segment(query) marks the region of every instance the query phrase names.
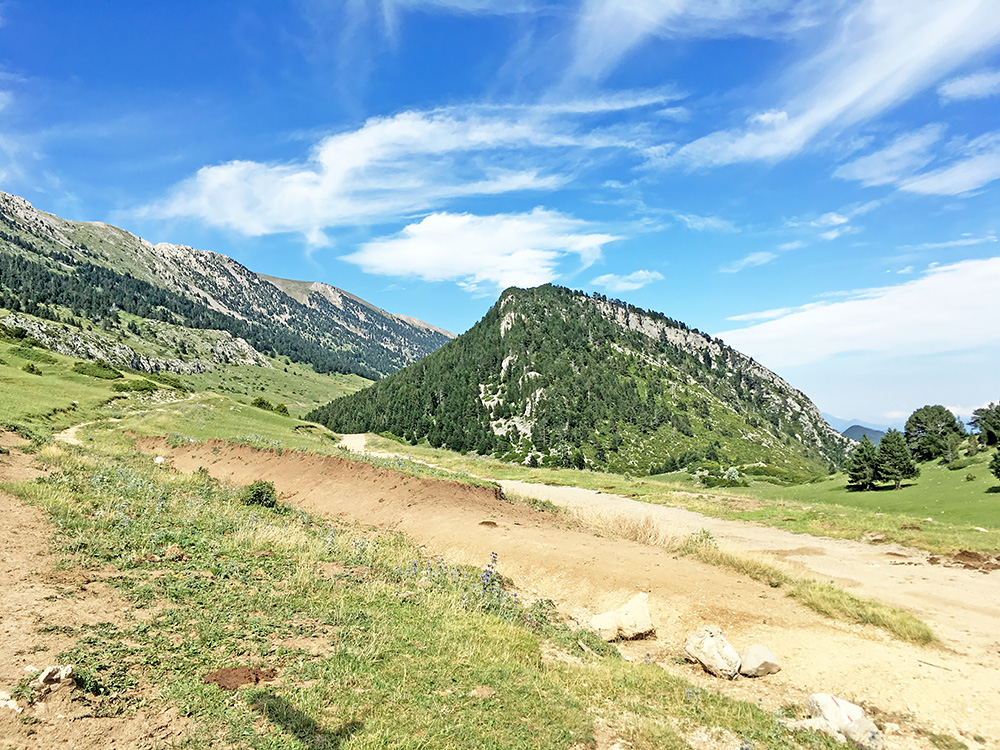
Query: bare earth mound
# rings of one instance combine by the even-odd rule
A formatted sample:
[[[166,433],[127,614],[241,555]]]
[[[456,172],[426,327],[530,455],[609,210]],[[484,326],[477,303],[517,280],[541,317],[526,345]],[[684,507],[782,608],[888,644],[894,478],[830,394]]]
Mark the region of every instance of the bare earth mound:
[[[865,705],[875,715],[902,726],[901,732],[886,736],[888,748],[933,748],[921,731],[946,732],[960,736],[972,747],[981,747],[975,736],[1000,741],[1000,651],[994,642],[991,648],[922,647],[899,642],[878,629],[828,620],[785,597],[782,592],[727,572],[638,543],[603,538],[571,528],[550,515],[504,501],[489,490],[439,480],[410,477],[362,462],[297,453],[273,453],[216,443],[170,449],[160,440],[155,449],[170,456],[172,465],[185,472],[204,466],[215,476],[242,484],[261,478],[273,481],[283,499],[318,515],[337,517],[372,527],[403,531],[431,556],[442,556],[452,562],[482,566],[493,550],[499,554],[499,571],[513,579],[528,596],[553,599],[561,611],[585,623],[592,614],[617,607],[637,592],[647,592],[657,637],[625,645],[624,652],[632,658],[648,658],[702,686],[776,710],[788,703],[800,704],[811,692],[831,693]],[[778,674],[758,680],[718,681],[686,664],[675,663],[689,631],[708,623],[718,624],[738,650],[757,642],[776,650],[785,668]],[[948,573],[986,577],[977,571],[952,570]],[[980,600],[968,606],[990,607]],[[873,568],[872,577],[885,572]]]

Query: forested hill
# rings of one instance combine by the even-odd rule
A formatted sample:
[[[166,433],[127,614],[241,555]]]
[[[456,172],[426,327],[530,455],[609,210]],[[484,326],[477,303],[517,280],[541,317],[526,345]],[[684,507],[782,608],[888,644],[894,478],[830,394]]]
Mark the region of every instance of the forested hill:
[[[745,355],[677,321],[612,300],[548,285],[526,290],[510,288],[478,324],[440,350],[363,391],[322,406],[308,416],[339,432],[390,432],[413,442],[425,438],[433,445],[500,455],[512,460],[600,468],[618,472],[661,473],[703,462],[750,468],[759,463],[792,476],[814,475],[842,462],[850,441],[828,426],[808,397]]]
[[[105,224],[73,222],[39,211],[21,198],[0,192],[0,307],[53,320],[81,318],[114,328],[119,312],[190,328],[220,330],[246,340],[259,352],[282,355],[312,365],[319,371],[353,372],[374,379],[411,363],[453,338],[451,334],[411,318],[391,314],[327,284],[293,281],[261,276],[223,255],[165,243],[154,245],[123,230]]]

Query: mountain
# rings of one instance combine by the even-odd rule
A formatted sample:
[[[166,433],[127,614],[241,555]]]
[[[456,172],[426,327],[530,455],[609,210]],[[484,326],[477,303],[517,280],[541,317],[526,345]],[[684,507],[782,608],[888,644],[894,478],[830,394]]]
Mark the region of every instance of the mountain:
[[[650,474],[696,465],[740,465],[750,473],[777,472],[787,477],[811,477],[843,462],[850,441],[831,428],[806,396],[749,357],[677,321],[606,298],[548,285],[530,289],[508,289],[478,324],[436,352],[364,390],[321,407],[308,416],[339,432],[389,432],[412,441],[426,438],[432,445],[499,455],[512,460]]]
[[[886,431],[875,429],[861,425],[855,424],[843,431],[842,434],[851,439],[860,442],[865,435],[873,444],[878,445],[881,440],[885,435]]]
[[[21,198],[0,192],[0,307],[58,321],[85,318],[111,330],[123,328],[122,314],[165,323],[185,328],[220,331],[243,340],[259,353],[280,355],[311,364],[319,371],[353,372],[373,379],[386,375],[440,347],[454,335],[411,317],[394,315],[340,289],[321,283],[286,280],[257,274],[225,255],[164,243],[154,245],[119,228],[101,223],[68,221],[38,210]]]
[[[823,412],[822,416],[832,427],[843,434],[852,426],[858,426],[877,431],[886,432],[894,426],[892,425],[877,424],[858,419],[843,419]],[[895,429],[903,430],[901,422]]]

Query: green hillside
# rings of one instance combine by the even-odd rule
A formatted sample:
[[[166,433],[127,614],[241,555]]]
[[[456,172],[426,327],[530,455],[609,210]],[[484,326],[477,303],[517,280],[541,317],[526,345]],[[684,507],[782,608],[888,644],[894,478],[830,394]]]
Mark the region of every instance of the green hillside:
[[[621,473],[655,474],[701,463],[710,472],[737,465],[743,473],[765,472],[798,479],[816,476],[841,463],[849,442],[826,424],[808,398],[746,356],[674,320],[613,301],[548,285],[527,290],[508,289],[485,317],[468,332],[431,355],[363,391],[317,409],[308,416],[339,432],[390,432],[412,442],[426,440],[433,446],[500,456],[506,460],[545,465],[604,469]]]

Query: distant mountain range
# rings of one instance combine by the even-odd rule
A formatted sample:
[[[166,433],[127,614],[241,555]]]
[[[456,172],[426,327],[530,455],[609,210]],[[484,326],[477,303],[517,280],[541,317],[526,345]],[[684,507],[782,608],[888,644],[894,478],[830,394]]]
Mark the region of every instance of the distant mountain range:
[[[842,434],[851,439],[860,442],[866,435],[873,444],[878,445],[881,440],[885,435],[887,431],[878,430],[858,425],[853,425],[846,430]]]
[[[136,317],[172,328],[159,336],[181,348],[174,357],[147,358],[138,353],[128,365],[182,370],[203,366],[204,347],[194,340],[195,353],[188,352],[191,335],[177,329],[212,331],[230,339],[242,339],[259,354],[284,356],[311,364],[319,371],[353,372],[372,379],[391,373],[436,349],[454,337],[451,333],[410,317],[391,314],[347,292],[323,283],[294,281],[257,274],[227,256],[180,245],[152,244],[119,228],[100,223],[68,221],[38,210],[21,198],[0,192],[0,307],[52,321],[58,325],[37,324],[33,333],[65,347],[73,348],[58,326],[77,319],[94,322],[113,338],[102,342],[100,330],[96,331],[89,346],[80,350],[101,358],[129,358],[125,350],[136,350],[128,340],[130,333],[140,340],[150,329],[138,330]]]
[[[864,420],[856,419],[845,419],[834,416],[824,412],[822,416],[832,427],[842,433],[854,426],[857,426],[883,432],[886,432],[894,426],[890,425],[872,423]]]
[[[647,474],[667,472],[701,464],[706,468],[739,465],[747,472],[800,478],[814,476],[842,463],[851,442],[827,424],[809,398],[753,359],[678,321],[616,301],[548,285],[531,289],[508,289],[480,322],[443,348],[364,390],[321,407],[308,416],[340,432],[389,432],[411,441],[428,440],[432,445],[499,455],[509,460]]]

